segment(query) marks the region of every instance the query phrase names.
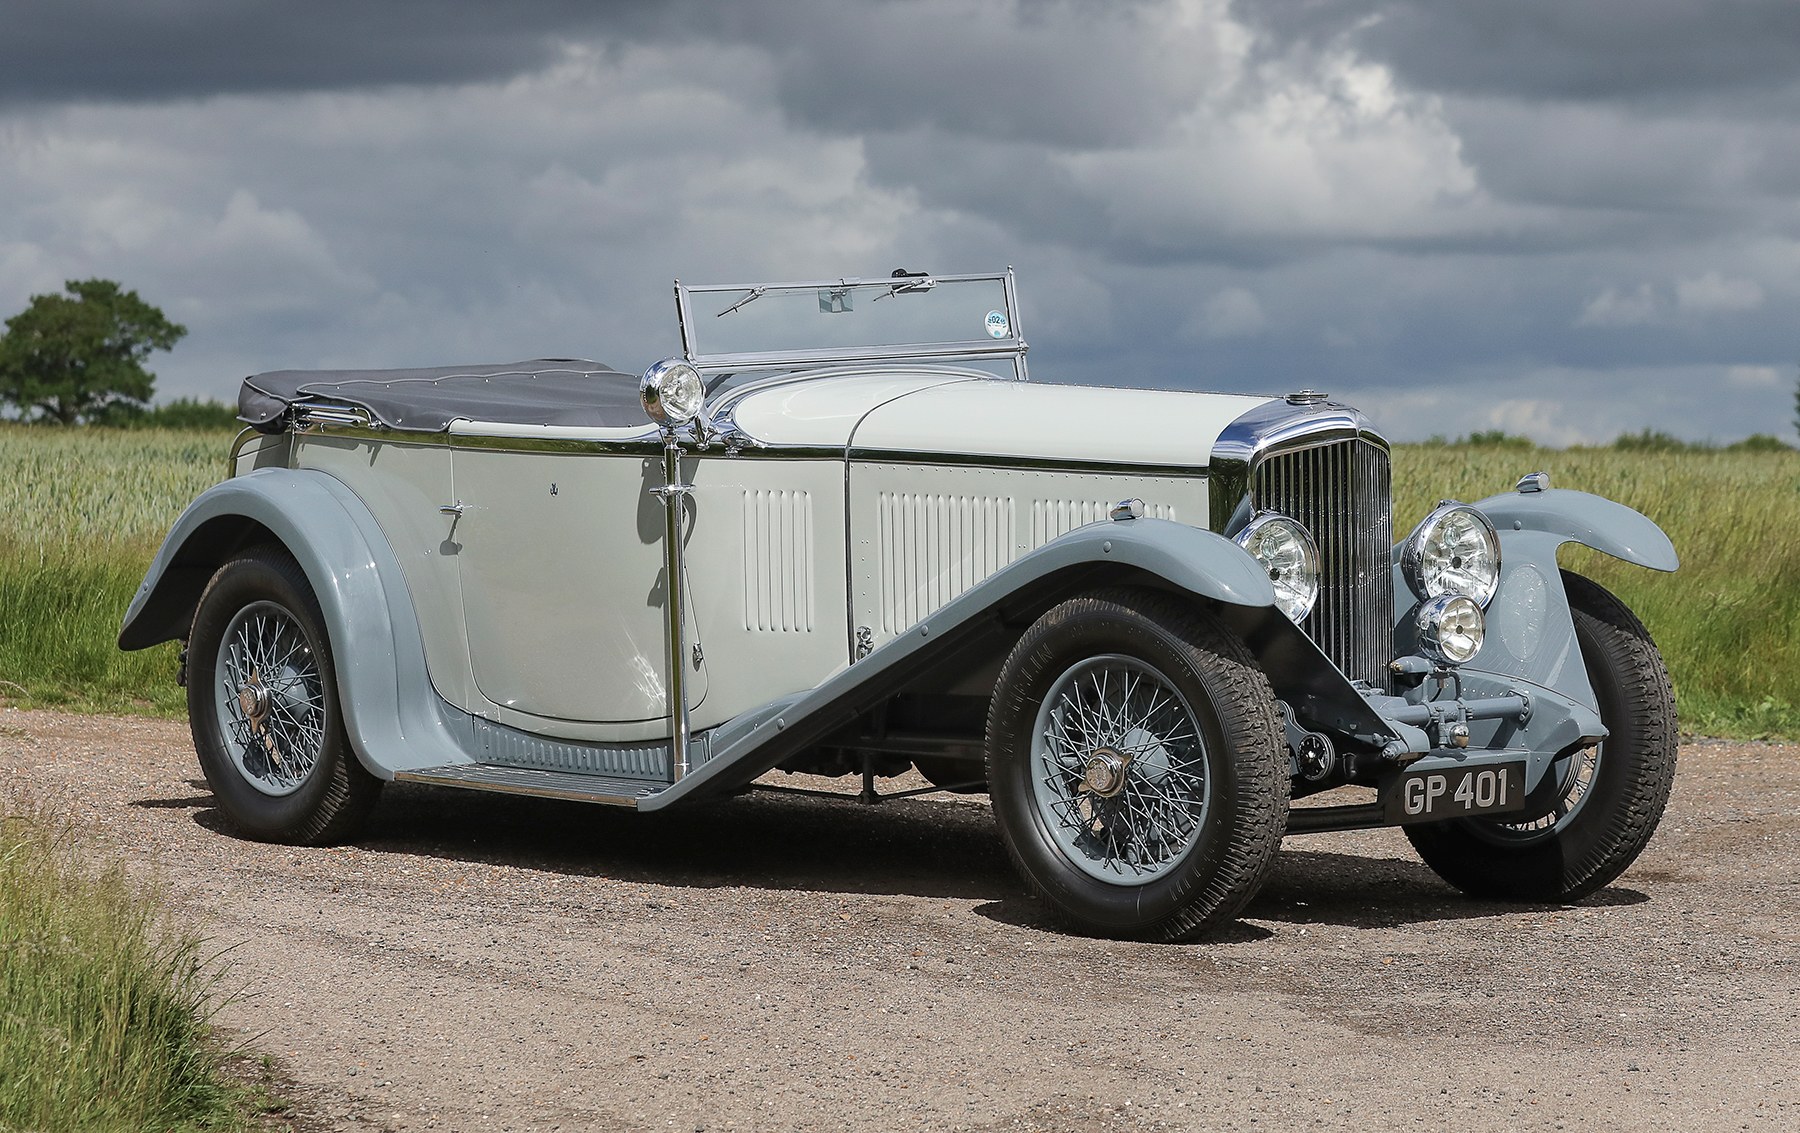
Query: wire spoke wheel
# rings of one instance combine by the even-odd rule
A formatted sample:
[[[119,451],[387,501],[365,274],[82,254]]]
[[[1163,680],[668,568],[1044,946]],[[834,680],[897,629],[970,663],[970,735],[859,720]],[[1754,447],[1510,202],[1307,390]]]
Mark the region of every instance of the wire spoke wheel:
[[[1053,837],[1075,865],[1094,878],[1116,884],[1141,884],[1168,873],[1191,851],[1205,820],[1210,795],[1203,744],[1194,712],[1166,676],[1142,660],[1114,654],[1083,659],[1058,677],[1040,706],[1035,729],[1033,785],[1037,800],[1050,819]]]
[[[276,603],[263,601],[245,607],[230,621],[221,640],[216,665],[215,708],[232,763],[254,789],[274,797],[286,796],[301,788],[318,764],[325,741],[325,706],[320,668],[304,630],[291,613]]]
[[[1551,804],[1531,818],[1515,821],[1497,820],[1473,827],[1476,833],[1488,840],[1503,843],[1528,843],[1553,836],[1577,820],[1583,805],[1591,794],[1605,755],[1606,742],[1602,740],[1597,746],[1577,750],[1560,758],[1546,774],[1553,792]]]
[[[331,639],[316,596],[298,564],[283,549],[256,546],[220,566],[200,598],[189,637],[188,706],[196,753],[221,810],[240,833],[256,839],[306,845],[330,844],[353,836],[375,801],[383,782],[364,768],[350,745],[338,697]]]
[[[1044,612],[1024,633],[1003,663],[989,707],[986,760],[991,803],[1007,850],[1028,887],[1058,916],[1090,932],[1137,939],[1188,940],[1237,915],[1265,877],[1285,828],[1288,784],[1272,691],[1245,644],[1206,611],[1176,597],[1123,587],[1073,597]]]

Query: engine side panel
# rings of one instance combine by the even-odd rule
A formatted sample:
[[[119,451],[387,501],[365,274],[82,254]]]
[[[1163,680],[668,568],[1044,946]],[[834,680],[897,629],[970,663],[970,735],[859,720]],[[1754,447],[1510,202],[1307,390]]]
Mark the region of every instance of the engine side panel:
[[[1143,499],[1146,517],[1203,526],[1208,512],[1204,477],[1060,472],[986,467],[857,461],[850,469],[850,569],[853,624],[870,629],[869,645],[887,642],[1014,561],[1083,525],[1105,520],[1112,505],[1123,498]]]

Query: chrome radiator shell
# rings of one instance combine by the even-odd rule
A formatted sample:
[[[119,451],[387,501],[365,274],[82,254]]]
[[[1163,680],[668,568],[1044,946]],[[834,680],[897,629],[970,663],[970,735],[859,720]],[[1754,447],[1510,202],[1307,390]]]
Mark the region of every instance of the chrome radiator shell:
[[[1301,627],[1346,676],[1385,690],[1390,686],[1393,628],[1391,474],[1389,445],[1357,411],[1331,403],[1298,405],[1277,399],[1234,421],[1215,445],[1210,466],[1212,524],[1215,530],[1232,535],[1258,510],[1276,510],[1304,524],[1319,546],[1321,561],[1321,595]]]

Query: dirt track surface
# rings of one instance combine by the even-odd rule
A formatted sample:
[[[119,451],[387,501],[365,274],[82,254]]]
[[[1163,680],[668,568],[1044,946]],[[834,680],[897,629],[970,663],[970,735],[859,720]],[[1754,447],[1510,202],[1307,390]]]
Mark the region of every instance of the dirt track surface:
[[[1615,886],[1572,908],[1469,902],[1437,880],[1393,830],[1289,838],[1273,878],[1239,925],[1206,945],[1154,946],[1082,939],[1054,929],[1012,876],[984,800],[931,797],[872,807],[762,795],[654,817],[563,803],[390,784],[361,843],[322,851],[253,844],[229,836],[198,773],[183,723],[0,710],[0,800],[27,799],[92,824],[101,840],[166,880],[187,916],[230,952],[230,983],[244,992],[221,1016],[291,1076],[295,1121],[305,1129],[997,1129],[1800,1129],[1800,746],[1687,742],[1670,811],[1646,855]]]

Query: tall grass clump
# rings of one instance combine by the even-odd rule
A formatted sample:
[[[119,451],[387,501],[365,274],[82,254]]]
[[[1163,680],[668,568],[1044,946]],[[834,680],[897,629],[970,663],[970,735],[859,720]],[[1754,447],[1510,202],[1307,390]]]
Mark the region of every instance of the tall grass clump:
[[[0,1131],[139,1131],[243,1128],[244,1090],[225,1081],[205,1022],[217,979],[197,937],[169,928],[156,890],[132,881],[118,863],[100,863],[83,850],[77,833],[35,813],[0,813]]]
[[[1473,501],[1510,489],[1522,473],[1549,471],[1554,487],[1579,489],[1618,500],[1648,515],[1669,534],[1681,559],[1680,571],[1668,576],[1577,547],[1564,548],[1563,565],[1593,578],[1621,597],[1643,620],[1663,652],[1676,687],[1684,731],[1748,738],[1800,735],[1800,450],[1660,448],[1653,438],[1635,447],[1557,450],[1401,446],[1394,451],[1395,537],[1403,536],[1442,497]]]
[[[0,698],[105,711],[180,712],[185,700],[173,680],[178,646],[172,644],[125,654],[115,647],[120,622],[162,538],[189,501],[224,476],[232,432],[220,430],[111,429],[0,425]]]

